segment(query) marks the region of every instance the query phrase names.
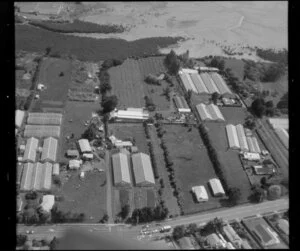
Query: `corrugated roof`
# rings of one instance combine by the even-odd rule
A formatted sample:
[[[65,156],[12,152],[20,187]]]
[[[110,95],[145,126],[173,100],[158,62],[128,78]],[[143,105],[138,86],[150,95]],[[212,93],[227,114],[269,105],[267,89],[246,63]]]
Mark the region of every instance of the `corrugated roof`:
[[[15,124],[18,128],[19,127],[21,126],[24,119],[25,113],[25,112],[20,110],[16,110],[15,115]]]
[[[193,84],[194,83],[191,83],[187,77],[187,74],[182,72],[183,73],[179,74],[181,80],[187,92],[189,90],[196,92],[197,94],[198,92]]]
[[[47,162],[43,164],[43,168],[45,169],[44,180],[43,187],[42,185],[41,189],[47,190],[51,189],[52,181],[52,164]]]
[[[60,126],[46,125],[26,125],[25,127],[24,136],[27,137],[37,137],[41,138],[42,137],[54,137],[59,138],[60,136],[60,130],[61,130]]]
[[[268,232],[265,228],[265,227],[260,224],[259,224],[254,227],[255,231],[260,237],[263,242],[264,243],[266,244],[272,240],[273,238]]]
[[[218,120],[225,121],[225,119],[222,114],[218,107],[219,106],[217,106],[213,104],[210,104],[206,106],[207,109],[209,113],[210,113],[213,120]]]
[[[230,124],[226,125],[227,138],[228,138],[229,147],[233,149],[240,149],[240,146],[237,134],[236,127],[234,125]]]
[[[201,120],[205,121],[206,120],[212,120],[212,116],[211,115],[207,110],[205,105],[201,103],[197,105],[196,104],[196,108],[199,115],[201,119]]]
[[[130,174],[129,170],[128,159],[128,155],[127,155],[123,153],[112,154],[112,160],[114,176],[114,181],[116,185],[119,184],[131,184]]]
[[[232,94],[231,90],[230,90],[221,76],[217,73],[211,73],[210,75],[212,79],[217,87],[221,94]]]
[[[208,200],[208,195],[206,190],[204,186],[196,186],[192,187],[192,190],[196,196],[198,201],[204,200]]]
[[[256,137],[252,137],[253,146],[256,153],[261,153],[261,149],[260,148]]]
[[[248,151],[249,150],[246,137],[245,134],[244,128],[242,124],[238,124],[237,126],[236,124],[236,128],[238,139],[239,139],[239,143],[241,150],[246,151]]]
[[[20,190],[25,190],[27,191],[32,189],[32,184],[34,168],[34,164],[30,163],[26,163],[24,166],[22,177],[20,188]]]
[[[41,162],[40,164],[39,162],[34,164],[34,168],[36,169],[35,176],[32,178],[34,179],[33,184],[33,189],[36,190],[41,190],[42,185],[44,181],[45,171],[45,169]]]
[[[186,101],[183,97],[179,96],[175,96],[174,99],[176,105],[178,109],[184,108],[185,109],[190,109]]]
[[[41,160],[43,161],[47,160],[55,162],[56,161],[56,157],[57,151],[58,143],[57,139],[53,138],[54,137],[49,137],[44,140],[44,144],[43,146]]]
[[[209,93],[209,92],[203,81],[200,77],[198,73],[194,73],[190,74],[192,80],[199,94],[200,93]]]
[[[285,129],[281,128],[276,128],[275,131],[281,141],[286,148],[289,149],[289,135]]]
[[[23,158],[23,161],[30,161],[34,162],[36,158],[36,151],[38,147],[38,139],[32,137],[28,139],[27,140],[27,141]]]
[[[225,194],[225,192],[221,183],[219,179],[213,178],[214,179],[210,179],[209,182],[211,187],[214,194],[214,195]]]
[[[135,179],[136,184],[142,184],[140,185],[147,184],[155,184],[155,181],[153,173],[152,166],[150,158],[147,154],[141,153],[137,153],[132,155],[132,160],[134,173]]]
[[[92,151],[89,141],[86,139],[82,139],[78,140],[78,141],[80,148],[80,149],[82,153],[86,152],[90,152]]]
[[[211,78],[208,73],[200,73],[200,76],[206,87],[211,94],[215,92],[220,93],[218,89]]]

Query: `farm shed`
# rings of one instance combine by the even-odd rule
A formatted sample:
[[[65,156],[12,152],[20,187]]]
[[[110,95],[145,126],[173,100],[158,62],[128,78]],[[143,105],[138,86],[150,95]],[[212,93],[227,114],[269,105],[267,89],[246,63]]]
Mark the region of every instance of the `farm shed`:
[[[210,247],[215,249],[216,248],[225,248],[225,246],[221,239],[219,237],[216,233],[213,233],[209,235],[206,238],[206,240]]]
[[[42,152],[41,161],[46,161],[55,162],[56,160],[57,150],[58,144],[58,140],[52,137],[49,137],[44,140],[44,142]]]
[[[128,120],[126,119],[132,120],[130,119],[137,120],[147,120],[149,117],[149,113],[143,110],[133,110],[133,108],[129,108],[126,110],[120,110],[112,111],[110,115],[111,115],[111,118],[114,118],[118,120]]]
[[[215,196],[221,196],[225,195],[225,192],[221,183],[219,179],[215,178],[211,179],[210,178],[209,183],[211,188],[214,195]]]
[[[208,89],[207,88],[204,83],[200,77],[198,73],[191,73],[190,75],[191,79],[199,94],[204,93],[209,93]]]
[[[15,126],[19,128],[19,126],[20,128],[22,124],[25,116],[25,112],[21,110],[16,110],[15,115]]]
[[[203,103],[199,103],[201,104],[196,105],[196,108],[199,115],[202,121],[212,120],[212,118],[210,114],[207,110],[205,105]]]
[[[241,150],[245,151],[249,151],[249,150],[245,134],[244,128],[242,124],[238,124],[237,126],[236,124],[236,130],[239,142],[240,148]]]
[[[32,182],[33,178],[34,164],[32,163],[28,163],[24,164],[23,172],[21,181],[20,190],[23,191],[28,191],[32,189]]]
[[[289,149],[289,135],[287,131],[285,129],[281,128],[276,128],[275,131],[280,140],[287,149]]]
[[[123,153],[112,154],[112,160],[114,179],[114,183],[116,186],[118,185],[122,186],[127,185],[131,185],[131,181],[129,169],[128,160],[128,155]]]
[[[23,161],[27,162],[28,161],[34,162],[36,159],[36,153],[38,146],[39,140],[33,137],[32,137],[28,139],[27,140],[27,141],[23,158]]]
[[[89,141],[86,139],[82,139],[78,140],[78,141],[81,153],[91,153],[92,151]]]
[[[151,161],[149,155],[142,153],[135,153],[137,154],[132,154],[132,161],[134,174],[135,180],[136,185],[141,186],[154,185],[155,181],[153,173]]]
[[[272,127],[273,129],[280,128],[287,129],[285,130],[289,129],[289,119],[287,118],[269,118],[268,121]]]
[[[27,125],[25,126],[24,137],[40,137],[38,138],[47,137],[52,137],[59,138],[61,129],[60,126],[46,125]]]
[[[60,168],[59,163],[55,163],[54,165],[53,163],[52,174],[53,175],[57,175],[58,176],[60,172]]]
[[[94,156],[93,155],[92,153],[84,153],[83,156],[84,159],[88,160],[92,160]]]
[[[128,141],[116,141],[115,144],[115,146],[119,148],[126,147],[132,147],[133,146],[132,142]]]
[[[210,67],[200,66],[199,69],[200,71],[204,71],[217,72],[219,71],[219,69],[214,67]]]
[[[41,190],[42,184],[43,186],[45,176],[45,172],[46,170],[42,164],[43,163],[38,162],[36,163],[35,163],[33,168],[35,169],[35,175],[33,176],[33,180],[32,189],[35,190]]]
[[[217,87],[221,95],[223,95],[228,96],[226,95],[232,96],[232,92],[231,91],[226,84],[223,78],[217,73],[211,73],[210,75],[212,79]]]
[[[256,137],[252,137],[252,140],[255,152],[257,153],[261,153],[261,150]]]
[[[78,150],[67,150],[67,157],[78,158],[79,157],[79,153]]]
[[[183,72],[179,72],[179,76],[183,84],[186,91],[189,91],[190,90],[196,93],[198,93],[198,92],[190,78],[188,78],[188,74]]]
[[[236,127],[234,126],[235,125],[230,124],[226,125],[227,139],[228,137],[229,148],[234,149],[240,149],[240,146],[237,134]]]
[[[196,196],[198,202],[204,202],[208,201],[208,195],[206,190],[204,186],[194,186],[193,188],[192,186],[192,191],[195,195],[195,198]]]
[[[263,246],[265,247],[280,243],[279,239],[277,238],[277,234],[274,232],[267,226],[261,224],[257,224],[252,228],[252,232],[256,238],[260,241]]]
[[[260,154],[257,153],[243,152],[243,158],[247,160],[254,161],[259,161],[260,159]]]
[[[44,195],[42,198],[42,203],[40,205],[43,210],[47,212],[51,212],[50,211],[54,205],[55,201],[55,196],[53,195]]]
[[[239,248],[241,247],[242,243],[242,239],[240,237],[235,231],[229,224],[228,224],[224,226],[223,229],[225,235],[230,241],[231,242],[237,246]]]
[[[256,166],[257,165],[253,166],[254,171],[256,174],[257,175],[267,175],[275,173],[275,170],[273,166],[264,166],[258,165]]]
[[[52,164],[47,162],[43,164],[43,169],[44,167],[45,171],[43,178],[43,182],[40,189],[43,190],[47,190],[51,189],[52,181]]]
[[[195,249],[194,245],[193,245],[190,237],[183,237],[179,239],[178,242],[178,243],[183,250],[190,250]]]
[[[223,116],[218,107],[219,106],[217,106],[213,104],[210,104],[206,106],[207,109],[211,116],[213,120],[218,121],[225,121],[224,117]]]
[[[218,89],[215,84],[211,78],[208,73],[200,73],[200,76],[205,85],[209,92],[211,94],[215,92],[220,93]]]
[[[62,114],[58,113],[29,113],[28,116],[27,120],[27,124],[44,125],[61,125],[62,121]]]
[[[69,167],[69,169],[79,169],[82,163],[80,160],[72,159],[74,160],[70,160],[68,165]]]
[[[183,112],[181,113],[189,112],[187,113],[191,112],[191,110],[188,105],[185,99],[181,96],[175,96],[174,99],[174,101],[178,110],[178,112]]]
[[[279,219],[277,223],[277,226],[284,234],[289,235],[289,222],[287,220],[283,219]]]

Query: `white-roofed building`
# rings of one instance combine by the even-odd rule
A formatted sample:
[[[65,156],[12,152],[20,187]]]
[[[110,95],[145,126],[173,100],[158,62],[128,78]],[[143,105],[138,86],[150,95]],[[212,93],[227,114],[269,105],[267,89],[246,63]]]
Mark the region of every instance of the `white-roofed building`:
[[[217,72],[219,71],[219,69],[214,67],[210,67],[200,66],[199,69],[200,71],[204,71]]]
[[[256,153],[247,152],[243,152],[243,158],[247,160],[254,161],[258,161],[262,158],[260,158],[260,154]]]
[[[34,164],[32,163],[28,163],[24,164],[23,172],[21,181],[20,190],[23,191],[28,191],[33,189],[32,184],[34,168]]]
[[[44,142],[42,152],[41,161],[45,162],[46,161],[55,162],[56,160],[57,150],[58,144],[58,140],[52,137],[49,137],[44,140]]]
[[[82,163],[82,162],[81,160],[71,159],[73,160],[69,160],[69,165],[68,163],[69,169],[79,169]]]
[[[47,212],[50,212],[53,207],[55,203],[55,196],[53,195],[44,195],[42,199],[42,203],[40,205],[43,210]]]
[[[190,76],[190,74],[186,74],[186,77],[190,84],[190,85],[195,93],[198,93],[198,91],[193,82]]]
[[[280,140],[284,146],[288,149],[289,149],[289,135],[287,131],[285,129],[281,128],[276,128],[275,131]]]
[[[198,71],[194,69],[184,68],[183,68],[180,70],[184,73],[190,74],[197,73],[198,73]]]
[[[15,115],[15,126],[19,128],[19,126],[20,128],[22,124],[25,116],[25,112],[21,110],[16,110]]]
[[[178,112],[182,113],[186,113],[187,111],[187,113],[191,112],[191,110],[188,105],[185,99],[181,96],[176,96],[173,98],[178,111]]]
[[[55,163],[54,165],[53,163],[52,174],[58,176],[60,172],[60,168],[59,163]]]
[[[220,92],[215,84],[211,78],[208,73],[200,73],[200,76],[202,80],[209,92],[211,94],[215,92],[220,93]]]
[[[231,242],[238,248],[240,248],[242,244],[242,239],[240,237],[235,231],[228,223],[227,225],[223,226],[223,230],[225,235],[230,241]]]
[[[217,106],[213,104],[210,104],[206,106],[207,109],[210,114],[211,114],[212,120],[217,121],[225,121],[225,120],[221,112],[218,107],[219,106]]]
[[[138,186],[143,186],[154,185],[155,183],[151,161],[149,155],[142,153],[134,153],[136,154],[132,154],[132,161],[133,169],[134,173],[135,183]]]
[[[84,158],[82,159],[91,160],[92,160],[94,156],[93,155],[92,153],[84,153],[82,157]]]
[[[209,93],[209,92],[203,81],[199,75],[198,73],[193,73],[191,74],[190,75],[191,79],[193,82],[199,94],[204,93]]]
[[[26,161],[35,162],[36,158],[36,152],[38,147],[38,143],[39,143],[38,139],[32,137],[28,139],[27,140],[27,144],[26,142],[25,150],[23,158],[23,161],[28,162]]]
[[[211,188],[214,196],[218,197],[220,196],[224,196],[225,194],[225,192],[221,183],[219,179],[215,178],[211,179],[210,178],[209,183]]]
[[[273,129],[280,128],[287,129],[285,130],[289,129],[289,119],[287,118],[269,118],[268,121],[272,127]]]
[[[29,113],[28,116],[27,120],[27,124],[44,125],[61,125],[62,121],[62,114],[58,113]]]
[[[261,150],[256,137],[252,137],[253,146],[255,151],[255,153],[261,153]]]
[[[42,185],[44,181],[45,175],[45,171],[47,170],[43,167],[42,163],[38,162],[34,164],[35,171],[35,175],[33,177],[33,184],[32,186],[34,190],[41,190]]]
[[[190,78],[186,77],[188,76],[188,74],[183,72],[179,72],[179,76],[181,80],[181,81],[183,84],[186,91],[189,91],[190,90],[196,93],[198,93],[197,89],[196,88]]]
[[[211,73],[210,75],[215,84],[220,92],[221,95],[225,95],[228,94],[232,95],[232,94],[231,90],[230,90],[221,76],[217,73]]]
[[[132,147],[133,145],[131,141],[116,141],[115,144],[115,146],[119,148],[126,147]]]
[[[91,153],[92,151],[89,141],[86,139],[82,139],[78,140],[78,141],[81,152],[82,153]]]
[[[228,124],[227,126],[226,124],[227,139],[228,137],[229,148],[238,150],[239,148],[240,150],[240,146],[237,134],[236,127],[234,125],[230,124]]]
[[[283,219],[279,219],[277,223],[277,226],[284,234],[289,235],[289,222],[287,220]]]
[[[47,162],[43,164],[43,168],[45,169],[44,178],[44,182],[42,183],[41,190],[50,190],[52,185],[52,164]]]
[[[245,135],[244,128],[242,124],[238,124],[237,126],[236,124],[236,130],[239,141],[240,149],[244,151],[249,151],[249,150],[246,137]]]
[[[136,108],[129,108],[126,110],[116,110],[111,112],[110,114],[110,118],[113,118],[120,121],[125,120],[145,120],[149,119],[149,113],[146,111],[142,109]]]
[[[212,120],[212,118],[211,114],[207,111],[206,107],[207,106],[202,103],[201,103],[197,105],[196,104],[196,108],[199,115],[202,121]]]
[[[129,169],[128,155],[124,153],[118,153],[112,155],[112,161],[114,180],[114,184],[117,186],[126,186],[131,185],[131,181]]]
[[[61,129],[60,126],[48,125],[27,125],[25,126],[24,137],[36,137],[40,138],[47,137],[52,137],[59,138]]]
[[[192,191],[195,195],[196,198],[198,202],[204,202],[208,201],[208,195],[206,190],[204,186],[194,186],[193,188],[192,186]]]

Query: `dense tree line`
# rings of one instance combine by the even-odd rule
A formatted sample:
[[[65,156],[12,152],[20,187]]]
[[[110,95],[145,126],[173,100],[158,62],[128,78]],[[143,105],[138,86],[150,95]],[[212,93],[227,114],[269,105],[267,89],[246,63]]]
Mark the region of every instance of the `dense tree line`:
[[[111,33],[121,33],[125,31],[125,28],[121,25],[102,25],[94,23],[79,20],[75,19],[72,23],[68,22],[61,23],[54,21],[39,21],[35,20],[33,21],[29,21],[29,24],[34,26],[48,30],[53,32],[68,33],[102,33],[106,34]]]
[[[152,99],[153,98],[151,98],[146,95],[144,98],[145,100],[145,105],[149,111],[153,111],[157,108],[156,107]]]
[[[148,223],[148,222],[164,220],[168,215],[168,210],[165,206],[164,203],[162,203],[160,204],[154,208],[149,207],[145,207],[140,209],[134,209],[134,210],[131,217],[130,216],[129,222],[134,223],[132,224],[143,223]]]
[[[263,59],[270,61],[279,63],[283,63],[285,65],[289,64],[288,63],[288,51],[285,49],[281,50],[267,49],[258,48],[256,51],[257,55],[258,56]]]
[[[257,98],[252,102],[251,107],[252,112],[255,116],[260,118],[264,115],[272,117],[274,116],[275,112],[273,101],[270,101],[272,100],[266,102],[264,99],[265,98],[258,97],[260,98]]]
[[[217,57],[213,57],[211,61],[207,64],[207,66],[212,67],[218,68],[220,71],[224,71],[225,67],[225,61],[222,59]]]
[[[44,52],[45,48],[51,46],[52,48],[50,55],[51,56],[55,54],[60,54],[74,55],[78,60],[98,62],[100,60],[104,60],[112,58],[119,59],[125,59],[129,57],[140,57],[151,56],[161,54],[157,48],[165,48],[173,44],[175,44],[183,38],[179,37],[164,37],[146,38],[128,42],[126,40],[110,38],[111,39],[97,39],[88,37],[68,36],[58,33],[49,31],[35,27],[26,25],[15,25],[16,33],[16,50],[22,50],[32,52]]]

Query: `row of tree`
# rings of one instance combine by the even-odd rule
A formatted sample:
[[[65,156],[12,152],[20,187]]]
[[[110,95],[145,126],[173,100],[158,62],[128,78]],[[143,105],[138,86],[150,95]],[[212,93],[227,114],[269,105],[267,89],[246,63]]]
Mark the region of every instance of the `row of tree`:
[[[145,100],[145,105],[149,111],[155,111],[156,107],[152,99],[153,98],[151,98],[146,95],[144,98]]]
[[[203,124],[200,124],[198,128],[201,136],[206,147],[208,151],[208,154],[212,163],[216,173],[224,187],[224,189],[226,192],[228,196],[228,201],[231,205],[235,205],[239,202],[241,195],[241,193],[239,189],[235,187],[230,187],[228,183],[227,182],[225,169],[224,168],[220,162],[216,151],[211,141],[206,128]]]
[[[260,97],[258,97],[252,102],[251,107],[252,113],[256,116],[260,118],[264,115],[268,116],[273,117],[275,113],[275,110],[274,105],[272,100],[268,101],[265,101],[264,98]]]

